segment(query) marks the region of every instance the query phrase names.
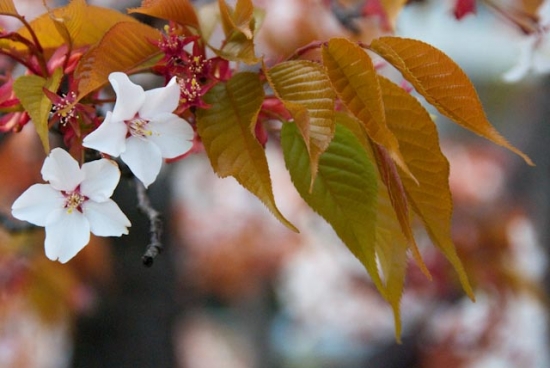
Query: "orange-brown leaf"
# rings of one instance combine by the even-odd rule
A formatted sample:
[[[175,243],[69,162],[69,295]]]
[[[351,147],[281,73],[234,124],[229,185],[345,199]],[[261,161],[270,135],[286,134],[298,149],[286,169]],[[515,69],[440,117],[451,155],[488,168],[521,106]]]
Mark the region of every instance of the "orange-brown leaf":
[[[85,0],[73,0],[66,6],[54,9],[51,13],[46,13],[33,20],[30,24],[36,34],[41,45],[46,51],[46,56],[49,57],[57,48],[65,43],[64,37],[59,32],[54,19],[58,22],[63,22],[66,29],[69,30],[72,43],[74,48],[96,44],[112,26],[119,22],[132,22],[139,23],[133,18],[114,10],[86,4]],[[30,40],[30,34],[27,28],[23,27],[17,33]],[[25,46],[14,42],[13,47],[17,50],[24,50]]]
[[[83,18],[84,16],[83,11],[84,5],[82,3],[78,6],[67,7],[61,17],[58,17],[53,14],[53,11],[49,13],[54,25],[58,33],[63,39],[67,45],[72,45],[73,41],[73,35],[77,35],[83,23]]]
[[[405,238],[398,220],[396,216],[395,208],[392,204],[386,187],[379,178],[378,189],[378,201],[376,210],[377,216],[375,249],[382,273],[385,289],[385,297],[392,307],[394,313],[395,327],[395,334],[399,343],[401,334],[401,322],[400,303],[404,286],[408,261],[407,252],[410,242]]]
[[[438,134],[435,125],[428,113],[415,98],[398,86],[383,77],[379,77],[386,109],[388,125],[399,141],[400,146],[408,166],[418,181],[418,185],[407,175],[400,175],[411,207],[421,218],[430,237],[434,243],[444,254],[456,271],[466,293],[474,300],[474,295],[462,264],[456,252],[451,236],[452,199],[448,181],[449,171],[449,165],[447,160],[440,150]]]
[[[396,166],[389,156],[385,148],[377,144],[373,144],[372,146],[377,165],[383,182],[388,193],[391,204],[395,210],[396,218],[405,237],[410,247],[417,264],[421,271],[425,274],[427,278],[431,280],[431,274],[424,263],[415,240],[410,221],[409,206],[405,190]],[[393,118],[392,111],[388,111],[387,119]]]
[[[322,66],[314,62],[303,60],[281,62],[266,73],[268,80],[275,93],[283,102],[285,106],[291,113],[302,135],[310,157],[311,178],[314,182],[317,171],[319,157],[327,148],[334,135],[335,128],[334,119],[334,104],[335,96],[328,78]]]
[[[405,0],[381,0],[382,6],[383,6],[386,13],[387,18],[393,30],[394,26],[395,28],[395,23],[398,16],[401,10],[404,6],[407,1]]]
[[[438,109],[438,111],[462,126],[508,149],[522,157],[530,165],[534,165],[528,156],[513,146],[491,125],[486,116],[474,86],[466,75],[456,63],[441,51],[432,46],[417,40],[394,37],[383,37],[373,41],[369,48],[377,53],[398,69],[403,75],[428,102]]]
[[[128,9],[128,13],[139,13],[167,20],[171,20],[181,25],[193,27],[195,30],[199,30],[199,21],[195,9],[189,0],[143,0],[141,7]]]
[[[254,9],[250,0],[238,0],[235,9],[231,9],[223,0],[218,1],[222,26],[226,37],[220,50],[212,48],[218,55],[230,61],[243,62],[249,64],[253,64],[259,61],[255,54],[254,43],[254,35],[256,23],[254,16]]]
[[[197,130],[201,138],[213,169],[221,177],[233,176],[240,184],[261,200],[280,221],[289,228],[297,232],[296,228],[281,214],[275,203],[269,171],[264,149],[255,137],[254,128],[264,97],[263,87],[257,74],[249,72],[243,72],[234,75],[229,81],[215,85],[204,97],[204,102],[212,107],[197,110]]]
[[[363,124],[369,137],[375,142],[386,148],[399,166],[408,171],[404,160],[399,149],[398,141],[387,126],[380,88],[375,70],[371,59],[365,51],[357,45],[344,38],[332,38],[322,50],[323,62],[327,70],[327,73],[336,92],[344,104]]]
[[[140,66],[158,55],[161,51],[150,41],[160,38],[160,33],[156,29],[141,23],[133,22],[124,22],[117,24],[108,31],[98,45],[89,50],[82,58],[76,70],[75,75],[79,81],[78,85],[79,99],[100,87],[106,83],[111,72],[120,71],[130,74],[138,70]]]
[[[227,5],[224,0],[218,0],[222,24],[226,37],[230,37],[233,32],[238,31],[244,34],[247,39],[252,39],[254,31],[254,8],[252,2],[249,0],[238,0],[234,10]]]
[[[12,0],[0,0],[0,14],[11,15],[18,15],[18,13]]]
[[[243,62],[247,64],[255,64],[260,60],[255,54],[255,50],[253,40],[247,39],[244,33],[236,32],[229,38],[228,38],[221,49],[212,48],[217,55],[227,60],[238,62]]]

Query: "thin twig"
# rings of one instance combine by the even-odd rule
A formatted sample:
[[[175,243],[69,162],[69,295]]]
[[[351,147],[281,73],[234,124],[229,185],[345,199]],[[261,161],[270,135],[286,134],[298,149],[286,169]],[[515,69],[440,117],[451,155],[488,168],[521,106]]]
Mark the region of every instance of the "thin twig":
[[[163,223],[161,213],[154,209],[152,206],[145,187],[139,179],[135,178],[136,191],[138,200],[138,209],[148,217],[150,224],[150,241],[142,258],[143,264],[148,267],[152,266],[155,257],[162,252],[163,248],[161,241],[161,237],[163,229]]]
[[[327,42],[321,41],[313,41],[308,44],[304,46],[297,49],[293,54],[288,57],[288,60],[293,60],[297,59],[308,52],[312,50],[321,48],[324,44],[325,46]]]

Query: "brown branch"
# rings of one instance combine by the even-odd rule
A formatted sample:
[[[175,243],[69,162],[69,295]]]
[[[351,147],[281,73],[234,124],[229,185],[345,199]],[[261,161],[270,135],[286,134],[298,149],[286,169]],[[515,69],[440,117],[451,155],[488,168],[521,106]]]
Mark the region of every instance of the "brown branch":
[[[154,209],[152,206],[145,187],[139,179],[135,178],[134,181],[136,185],[136,191],[138,202],[137,208],[148,217],[150,224],[150,240],[142,259],[143,264],[148,267],[153,266],[154,258],[163,251],[163,246],[161,242],[161,237],[163,230],[163,222],[161,213]]]

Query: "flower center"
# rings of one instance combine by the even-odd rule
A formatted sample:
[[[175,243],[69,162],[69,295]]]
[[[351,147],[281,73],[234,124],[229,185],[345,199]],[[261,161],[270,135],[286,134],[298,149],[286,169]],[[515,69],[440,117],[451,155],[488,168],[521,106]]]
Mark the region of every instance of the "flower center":
[[[196,101],[201,95],[201,86],[198,82],[196,77],[189,78],[183,79],[180,83],[181,90],[183,95],[183,103],[192,103]]]
[[[72,192],[63,192],[64,195],[66,199],[65,198],[65,203],[64,207],[67,208],[67,213],[72,213],[75,209],[82,213],[82,209],[81,206],[88,198],[80,193],[78,189],[76,190]]]
[[[152,135],[152,131],[148,129],[148,120],[138,117],[137,117],[130,120],[126,121],[129,131],[130,134],[135,137],[141,138],[145,138]]]
[[[63,95],[59,101],[53,104],[52,108],[55,114],[59,117],[61,125],[65,125],[71,120],[76,118],[76,111],[75,107],[73,103],[76,98],[76,92],[70,92],[69,95]]]

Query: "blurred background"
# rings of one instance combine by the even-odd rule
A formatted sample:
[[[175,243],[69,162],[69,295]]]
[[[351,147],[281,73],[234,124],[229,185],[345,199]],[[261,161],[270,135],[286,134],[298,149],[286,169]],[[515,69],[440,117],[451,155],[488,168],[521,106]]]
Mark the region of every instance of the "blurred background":
[[[463,67],[475,84],[490,121],[510,142],[529,155],[538,166],[530,168],[518,157],[436,116],[444,152],[451,164],[450,182],[454,200],[453,239],[476,290],[477,303],[472,303],[462,291],[449,264],[421,233],[418,238],[425,260],[435,280],[428,282],[414,265],[410,267],[402,303],[403,344],[395,344],[393,315],[390,306],[379,296],[363,268],[322,219],[310,211],[292,187],[278,148],[268,142],[267,149],[276,200],[282,213],[302,231],[299,236],[285,229],[260,202],[231,179],[219,179],[212,171],[205,154],[196,154],[167,167],[149,191],[154,206],[164,214],[166,249],[149,269],[140,263],[148,235],[148,220],[136,210],[135,190],[130,182],[121,181],[114,198],[133,223],[131,235],[113,239],[97,238],[66,266],[46,260],[43,250],[43,231],[10,232],[0,226],[0,367],[26,368],[103,367],[252,368],[413,367],[424,368],[549,367],[547,259],[549,250],[550,126],[550,80],[544,76],[529,76],[514,84],[503,83],[502,75],[517,62],[524,35],[502,17],[482,6],[459,22],[452,16],[453,1],[414,1],[401,12],[395,23],[396,35],[421,39],[444,51]],[[350,34],[324,0],[256,1],[267,10],[264,25],[258,37],[258,53],[275,59],[314,39]],[[30,124],[19,134],[0,134],[0,211],[6,217],[14,199],[32,183],[39,182],[43,153]],[[381,34],[380,20],[375,17],[355,21],[361,38],[367,41]],[[15,0],[18,11],[29,19],[44,12],[41,0]],[[91,0],[87,3],[122,9],[140,5],[131,1]],[[2,28],[19,27],[6,17],[0,17]]]

